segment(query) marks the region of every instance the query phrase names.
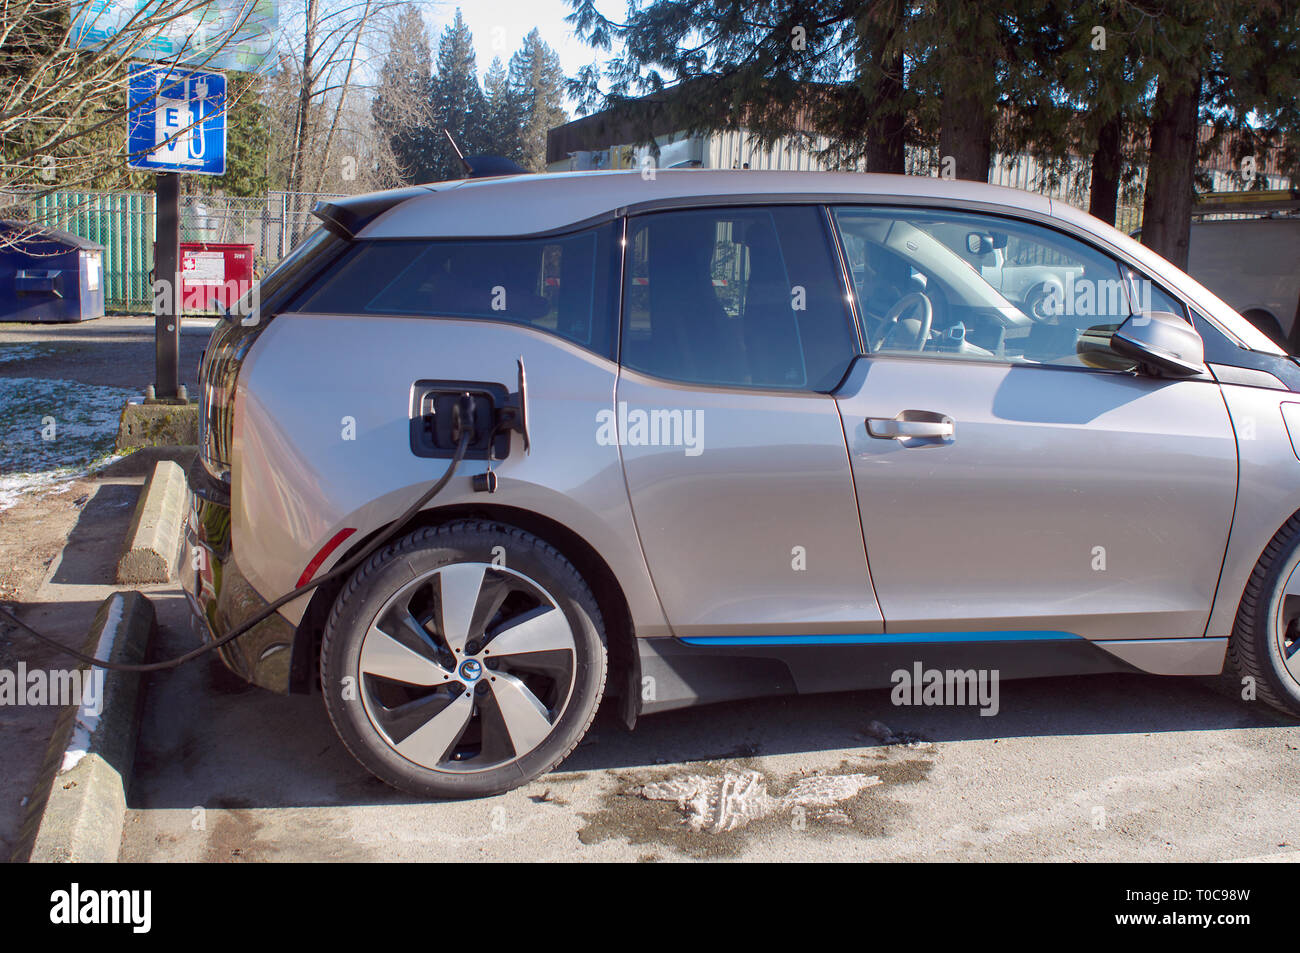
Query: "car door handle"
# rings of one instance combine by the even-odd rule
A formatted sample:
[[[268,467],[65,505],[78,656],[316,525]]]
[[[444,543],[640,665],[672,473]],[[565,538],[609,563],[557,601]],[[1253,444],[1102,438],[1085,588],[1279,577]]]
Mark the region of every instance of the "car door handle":
[[[900,439],[921,438],[951,440],[955,435],[955,422],[949,417],[923,412],[928,419],[916,419],[910,415],[921,416],[916,412],[905,411],[896,418],[866,418],[868,434],[872,437],[882,439]]]

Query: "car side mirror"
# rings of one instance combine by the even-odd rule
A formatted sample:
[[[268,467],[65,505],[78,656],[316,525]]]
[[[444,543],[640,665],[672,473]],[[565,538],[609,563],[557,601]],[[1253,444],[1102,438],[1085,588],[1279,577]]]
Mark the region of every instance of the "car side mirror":
[[[1111,346],[1115,351],[1167,376],[1180,377],[1196,376],[1207,372],[1204,360],[1204,345],[1200,336],[1186,320],[1172,313],[1155,311],[1137,313],[1127,318],[1111,337]]]

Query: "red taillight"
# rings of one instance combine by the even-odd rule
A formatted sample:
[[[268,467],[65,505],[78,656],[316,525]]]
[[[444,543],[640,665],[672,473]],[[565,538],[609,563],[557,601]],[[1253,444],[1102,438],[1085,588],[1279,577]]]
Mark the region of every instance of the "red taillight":
[[[323,563],[343,541],[355,532],[355,528],[344,528],[334,535],[318,552],[306,566],[295,587],[299,588],[309,582]]]

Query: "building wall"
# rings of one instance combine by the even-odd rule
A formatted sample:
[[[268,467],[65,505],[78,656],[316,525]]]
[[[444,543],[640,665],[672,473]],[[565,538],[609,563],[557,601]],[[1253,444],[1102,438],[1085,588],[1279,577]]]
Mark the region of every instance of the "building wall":
[[[660,168],[672,167],[684,154],[698,156],[699,167],[714,169],[743,169],[803,171],[828,171],[835,167],[818,156],[830,143],[823,135],[810,140],[791,137],[764,148],[745,130],[726,130],[688,139],[682,135],[657,137],[661,152]],[[1065,169],[1051,172],[1029,155],[995,155],[988,182],[1041,193],[1086,210],[1089,204],[1089,161],[1083,157],[1072,158]],[[551,163],[547,171],[595,169],[636,169],[649,160],[650,148],[617,144],[601,150],[580,153]],[[1126,233],[1140,227],[1145,169],[1126,195],[1121,195],[1116,226]],[[906,161],[907,174],[936,175],[940,172],[938,151],[908,146]],[[1231,180],[1231,167],[1202,169],[1211,175],[1214,190],[1232,190],[1240,187]],[[1293,187],[1291,179],[1268,169],[1261,171],[1264,187],[1278,189]],[[862,163],[837,167],[862,171]]]

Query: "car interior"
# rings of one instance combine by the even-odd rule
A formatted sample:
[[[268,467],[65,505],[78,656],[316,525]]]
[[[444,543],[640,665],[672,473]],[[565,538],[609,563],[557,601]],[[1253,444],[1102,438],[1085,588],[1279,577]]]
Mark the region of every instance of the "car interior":
[[[673,380],[777,389],[830,390],[841,378],[855,350],[854,338],[818,209],[804,207],[667,212],[635,219],[630,227],[622,360],[630,367]]]
[[[948,356],[1124,370],[1133,364],[1108,348],[1109,336],[1131,313],[1118,263],[1078,242],[1044,228],[959,213],[950,216],[914,210],[837,209],[836,218],[871,352],[944,354]]]

